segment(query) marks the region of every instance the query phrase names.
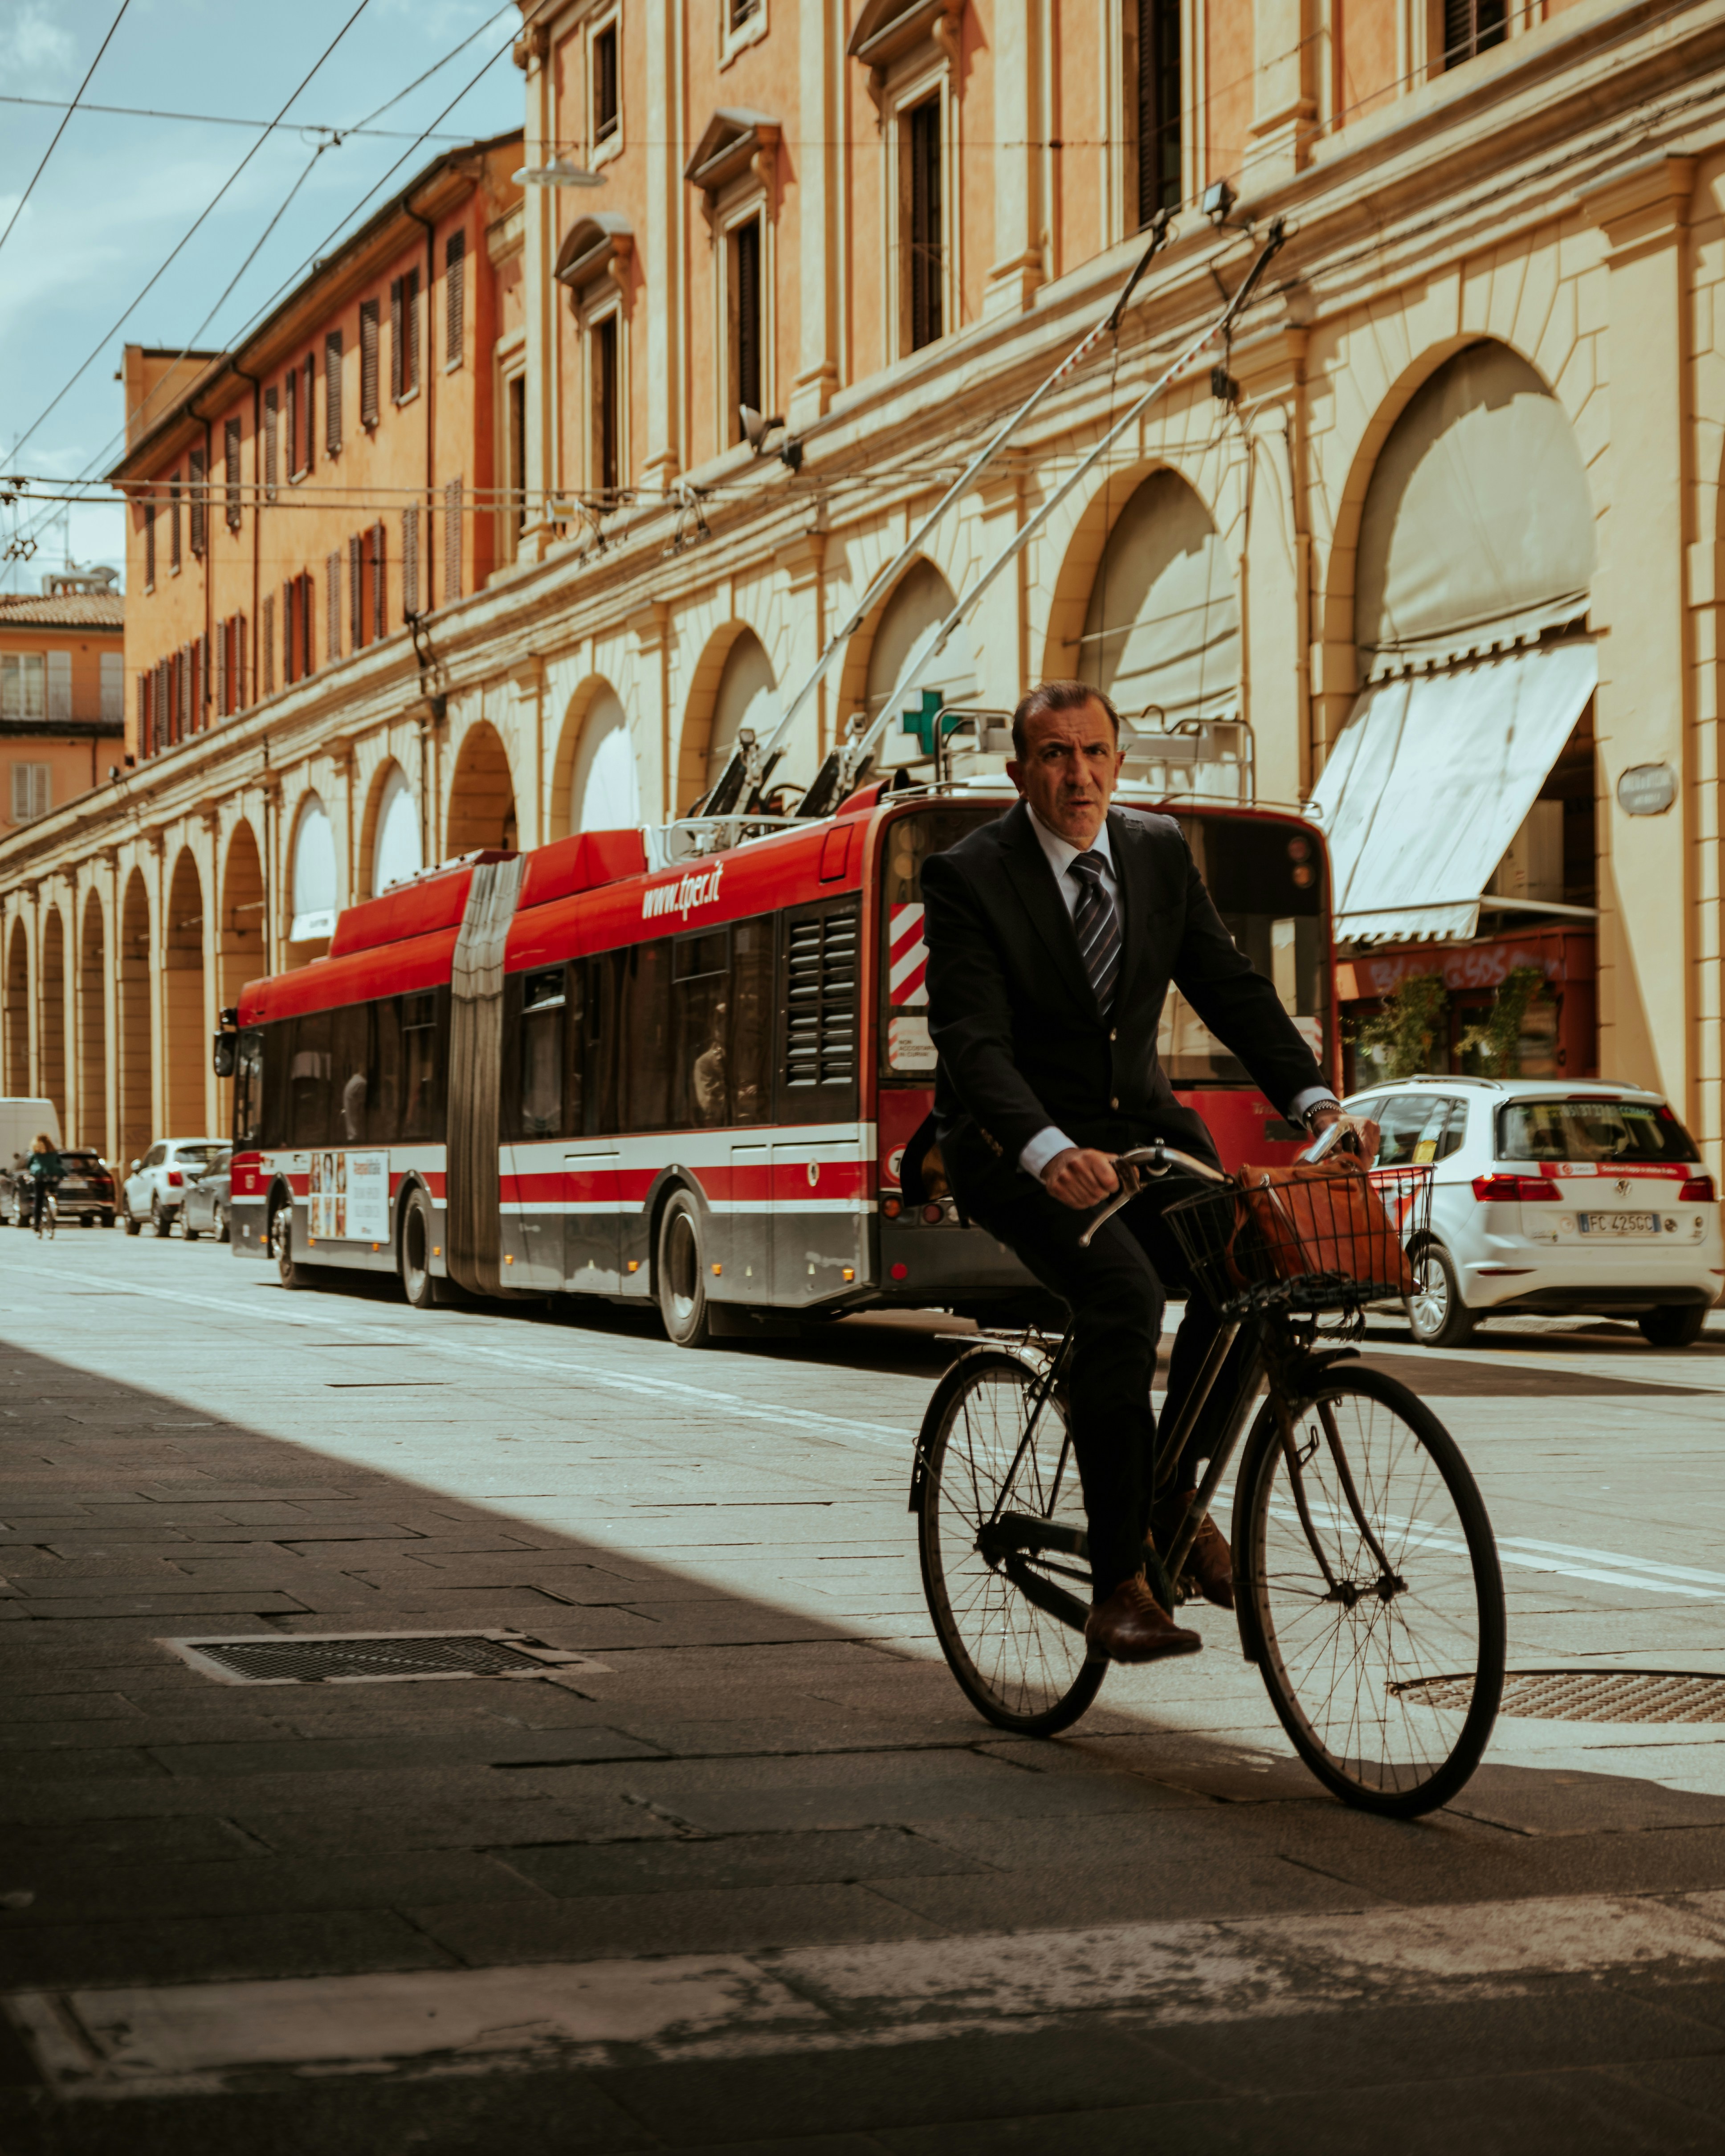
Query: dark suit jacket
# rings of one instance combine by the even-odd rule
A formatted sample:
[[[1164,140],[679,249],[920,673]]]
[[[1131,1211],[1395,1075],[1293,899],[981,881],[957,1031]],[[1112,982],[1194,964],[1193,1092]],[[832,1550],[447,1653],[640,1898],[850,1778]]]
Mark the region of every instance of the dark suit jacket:
[[[959,1196],[981,1199],[1028,1186],[1017,1159],[1026,1142],[1052,1123],[1076,1142],[1115,1151],[1159,1137],[1203,1157],[1215,1158],[1202,1121],[1178,1104],[1157,1055],[1158,1027],[1171,982],[1282,1114],[1299,1093],[1327,1081],[1273,988],[1235,947],[1207,892],[1178,824],[1169,817],[1111,810],[1106,823],[1123,918],[1123,951],[1112,1016],[1105,1023],[1083,968],[1071,920],[1023,802],[923,865],[922,878],[931,1033],[939,1054],[935,1109],[947,1170]]]

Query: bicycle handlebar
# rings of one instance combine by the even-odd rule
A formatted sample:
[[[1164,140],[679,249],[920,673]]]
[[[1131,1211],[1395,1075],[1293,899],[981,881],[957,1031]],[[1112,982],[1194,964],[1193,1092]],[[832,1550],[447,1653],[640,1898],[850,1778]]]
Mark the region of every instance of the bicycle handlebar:
[[[1148,1146],[1133,1148],[1114,1157],[1115,1168],[1138,1170],[1151,1179],[1159,1180],[1178,1167],[1209,1183],[1224,1183],[1230,1179],[1224,1173],[1207,1162],[1158,1141]],[[1136,1180],[1122,1178],[1121,1189],[1099,1209],[1079,1240],[1079,1247],[1087,1250],[1096,1232],[1137,1195]]]

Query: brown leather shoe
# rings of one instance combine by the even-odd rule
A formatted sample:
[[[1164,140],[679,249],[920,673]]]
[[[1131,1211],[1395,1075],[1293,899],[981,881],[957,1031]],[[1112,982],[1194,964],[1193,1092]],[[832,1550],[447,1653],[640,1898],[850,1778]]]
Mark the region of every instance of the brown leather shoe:
[[[1230,1611],[1235,1607],[1230,1543],[1207,1513],[1202,1517],[1194,1544],[1185,1561],[1184,1573],[1189,1582],[1196,1584],[1204,1599],[1214,1606]],[[1191,1489],[1171,1499],[1159,1501],[1152,1512],[1154,1545],[1163,1552],[1170,1548],[1179,1526],[1197,1493]]]
[[[1197,1633],[1175,1626],[1157,1601],[1142,1574],[1125,1582],[1102,1602],[1093,1606],[1085,1626],[1085,1640],[1092,1652],[1111,1661],[1137,1664],[1199,1651],[1203,1641]]]

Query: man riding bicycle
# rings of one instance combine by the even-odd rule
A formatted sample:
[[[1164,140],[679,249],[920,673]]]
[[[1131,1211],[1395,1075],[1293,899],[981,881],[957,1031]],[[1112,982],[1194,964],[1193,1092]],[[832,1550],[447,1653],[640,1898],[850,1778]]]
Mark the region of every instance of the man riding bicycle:
[[[40,1236],[52,1198],[64,1177],[64,1163],[54,1141],[45,1133],[39,1133],[33,1142],[27,1168],[32,1181],[33,1196],[32,1223],[36,1234]]]
[[[1171,1478],[1178,1496],[1153,1504],[1152,1383],[1167,1288],[1184,1292],[1183,1268],[1160,1214],[1172,1191],[1146,1189],[1080,1246],[1088,1214],[1121,1188],[1112,1156],[1158,1138],[1212,1162],[1217,1156],[1203,1121],[1178,1101],[1158,1059],[1158,1021],[1171,983],[1285,1116],[1317,1132],[1338,1118],[1340,1105],[1276,991],[1234,945],[1173,818],[1109,808],[1121,771],[1117,715],[1106,696],[1081,682],[1050,681],[1029,693],[1013,716],[1014,808],[923,865],[930,1029],[939,1055],[935,1111],[942,1161],[959,1204],[1072,1309],[1076,1341],[1070,1391],[1072,1439],[1086,1514],[1094,1600],[1085,1635],[1095,1654],[1137,1662],[1198,1650],[1200,1635],[1174,1625],[1143,1577],[1146,1536],[1169,1536],[1191,1502],[1194,1465],[1209,1450],[1203,1420]],[[1202,1296],[1192,1296],[1172,1349],[1166,1414],[1172,1427],[1215,1336],[1218,1322]],[[1232,1560],[1225,1537],[1205,1519],[1189,1563],[1207,1600],[1232,1608]]]

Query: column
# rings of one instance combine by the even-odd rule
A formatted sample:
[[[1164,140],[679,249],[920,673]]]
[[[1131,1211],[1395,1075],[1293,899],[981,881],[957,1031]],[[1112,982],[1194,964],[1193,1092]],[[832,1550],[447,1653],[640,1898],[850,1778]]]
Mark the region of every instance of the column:
[[[983,316],[1020,312],[1044,279],[1040,152],[1032,146],[1040,137],[1040,71],[1035,0],[998,0],[993,13],[994,144],[994,262],[988,272],[983,300]]]
[[[1310,548],[1298,454],[1307,331],[1292,326],[1234,353],[1233,370],[1254,410],[1255,453],[1242,459],[1246,512],[1235,574],[1240,615],[1242,713],[1252,726],[1255,794],[1266,800],[1292,803],[1303,798],[1311,781],[1308,660]]]
[[[682,467],[681,316],[684,301],[682,144],[685,139],[680,83],[680,11],[676,0],[642,0],[638,19],[644,19],[647,44],[647,212],[644,259],[648,361],[644,456],[639,480],[649,490],[665,490]]]
[[[792,434],[824,413],[839,382],[838,285],[844,259],[837,222],[843,177],[844,106],[838,98],[834,54],[843,65],[842,24],[835,19],[839,0],[803,0],[794,21],[798,43],[798,110],[802,141],[797,151],[798,321],[798,370],[786,416]]]
[[[667,676],[670,606],[657,601],[629,615],[625,624],[631,637],[634,695],[626,701],[635,719],[631,729],[638,759],[643,819],[649,824],[667,821],[676,814],[674,770],[671,762],[671,719]]]

